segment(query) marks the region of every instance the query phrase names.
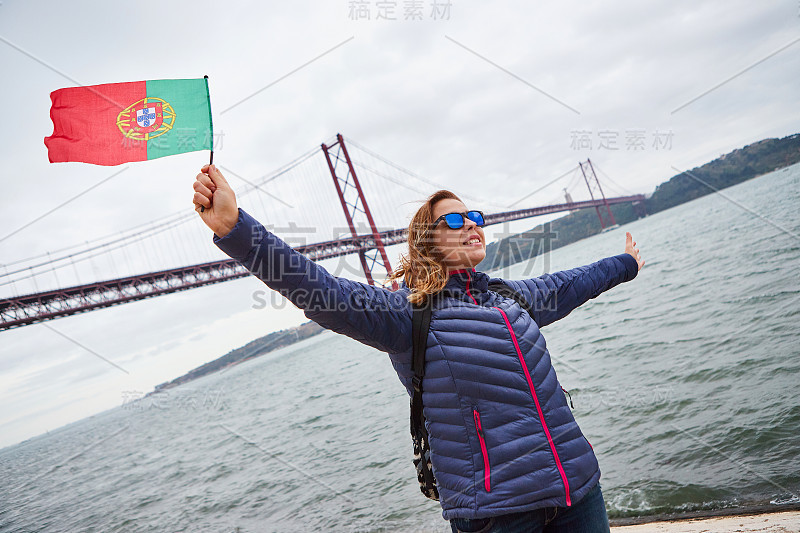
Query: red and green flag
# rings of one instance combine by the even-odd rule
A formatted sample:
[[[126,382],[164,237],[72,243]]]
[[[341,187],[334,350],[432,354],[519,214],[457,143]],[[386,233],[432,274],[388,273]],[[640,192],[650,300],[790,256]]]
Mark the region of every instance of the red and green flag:
[[[103,165],[116,165],[133,161],[143,161],[186,152],[213,149],[213,131],[207,78],[194,79],[154,80],[64,88],[51,93],[52,106],[50,113],[54,128],[53,135],[44,138],[50,162],[82,162]]]

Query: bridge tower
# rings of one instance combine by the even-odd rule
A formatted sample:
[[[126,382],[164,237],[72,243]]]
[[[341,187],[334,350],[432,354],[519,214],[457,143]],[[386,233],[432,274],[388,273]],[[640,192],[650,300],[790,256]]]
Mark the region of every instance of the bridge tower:
[[[564,193],[565,197],[565,200],[568,206],[574,203],[573,199],[571,195],[566,188],[563,188]],[[575,212],[577,210],[571,209],[570,212],[571,213]]]
[[[324,143],[320,146],[324,153],[346,218],[353,238],[358,237],[356,224],[363,226],[365,217],[371,231],[372,238],[365,247],[360,248],[358,253],[361,264],[367,280],[370,285],[376,285],[371,272],[376,262],[382,262],[387,274],[391,274],[392,270],[379,232],[376,226],[343,139],[342,134],[337,134],[335,142],[329,146]],[[398,290],[398,284],[393,280],[391,290]]]
[[[599,191],[599,195],[602,199],[612,226],[616,224],[614,217],[610,209],[610,206],[605,196],[590,159],[587,159],[586,163],[580,162],[579,163],[581,170],[590,193],[591,199],[595,200],[594,190]],[[599,206],[595,206],[596,212],[600,221],[602,229],[605,229],[606,225],[602,217]]]

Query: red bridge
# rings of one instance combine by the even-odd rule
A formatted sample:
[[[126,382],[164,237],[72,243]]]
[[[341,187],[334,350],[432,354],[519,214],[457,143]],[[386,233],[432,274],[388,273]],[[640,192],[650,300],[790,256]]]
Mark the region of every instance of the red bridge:
[[[0,300],[0,331],[71,315],[177,292],[244,277],[250,274],[237,261],[227,259],[41,292]],[[387,273],[392,271],[384,247],[405,242],[407,238],[407,228],[378,231],[341,135],[337,135],[336,142],[329,146],[323,144],[322,149],[350,228],[351,236],[312,244],[292,246],[298,251],[314,261],[357,253],[368,282],[374,284],[372,273],[375,263],[381,263]],[[580,169],[590,194],[591,200],[564,203],[486,214],[486,223],[490,225],[554,213],[595,207],[601,226],[606,227],[600,209],[605,209],[611,224],[615,224],[609,205],[623,203],[644,203],[644,194],[605,198],[591,162],[580,163]],[[366,221],[371,231],[366,234],[357,235],[356,224],[363,226]],[[599,198],[594,197],[595,191],[599,191]]]

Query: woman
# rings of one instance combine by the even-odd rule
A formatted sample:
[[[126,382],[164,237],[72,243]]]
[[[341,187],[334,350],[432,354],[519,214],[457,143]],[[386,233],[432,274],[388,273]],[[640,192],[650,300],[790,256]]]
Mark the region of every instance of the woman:
[[[409,227],[409,252],[391,277],[405,280],[396,292],[330,275],[325,269],[296,252],[239,208],[232,190],[215,166],[204,166],[194,184],[194,204],[204,222],[214,231],[216,245],[289,300],[320,325],[388,353],[403,384],[411,392],[411,301],[417,303],[437,294],[427,342],[423,400],[433,468],[444,516],[455,532],[502,531],[595,532],[610,530],[599,482],[600,472],[591,447],[575,421],[558,382],[539,328],[563,317],[583,303],[618,284],[633,279],[644,264],[629,232],[626,237],[625,253],[582,267],[522,281],[501,280],[528,300],[533,317],[515,301],[488,290],[489,276],[473,269],[486,255],[482,213],[468,210],[455,195],[445,190],[433,194],[414,216]]]

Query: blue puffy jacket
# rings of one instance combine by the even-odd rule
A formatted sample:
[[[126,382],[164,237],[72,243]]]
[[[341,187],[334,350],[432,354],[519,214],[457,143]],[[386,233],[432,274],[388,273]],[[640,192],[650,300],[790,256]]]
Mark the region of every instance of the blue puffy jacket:
[[[444,518],[480,518],[547,507],[569,506],[581,499],[597,482],[601,474],[591,447],[575,421],[558,381],[540,328],[561,318],[583,303],[622,282],[632,280],[639,272],[635,258],[623,253],[583,267],[520,281],[500,280],[524,296],[535,310],[533,319],[517,302],[487,289],[491,278],[486,274],[469,269],[452,274],[433,312],[427,343],[423,399],[434,473],[437,479]],[[297,252],[242,210],[235,228],[223,238],[214,237],[218,247],[304,311],[306,316],[320,325],[388,353],[403,384],[411,393],[411,307],[406,286],[395,292],[335,276]]]

